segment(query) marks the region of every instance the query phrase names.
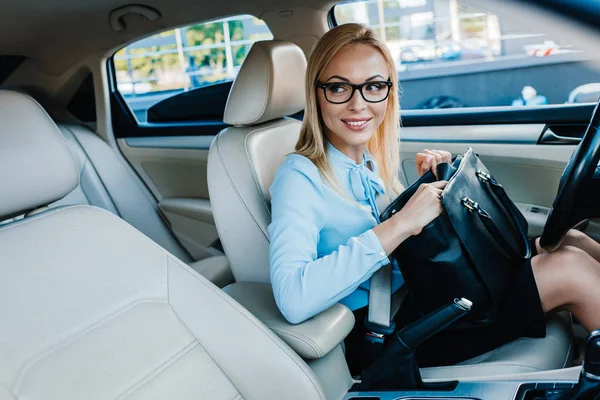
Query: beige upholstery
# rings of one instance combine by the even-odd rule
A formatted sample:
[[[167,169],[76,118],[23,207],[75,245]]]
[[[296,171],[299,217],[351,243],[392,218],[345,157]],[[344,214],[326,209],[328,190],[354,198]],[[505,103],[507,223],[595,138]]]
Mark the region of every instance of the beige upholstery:
[[[573,359],[574,351],[572,340],[572,321],[571,314],[567,312],[562,312],[549,319],[546,325],[546,337],[542,339],[521,338],[484,354],[450,367],[425,368],[421,370],[424,379],[433,379],[437,380],[481,377],[504,374],[528,373],[569,367]]]
[[[124,221],[106,210],[89,206],[72,206],[53,209],[0,226],[0,317],[3,322],[0,332],[0,397],[12,399],[224,399],[324,399],[325,395],[311,369],[284,343],[246,310],[214,285]],[[2,124],[12,128],[0,130],[0,171],[10,170],[23,176],[21,159],[34,155],[57,162],[50,164],[32,163],[48,170],[43,173],[53,178],[46,185],[52,194],[29,190],[24,180],[18,188],[11,177],[0,175],[3,197],[10,188],[10,204],[3,206],[0,220],[7,218],[17,210],[36,208],[71,190],[76,183],[77,169],[60,134],[49,117],[41,115],[37,105],[29,97],[19,94],[2,103]],[[27,146],[9,137],[22,134],[20,126],[28,129]],[[32,114],[37,118],[35,126],[26,123]]]
[[[139,179],[130,169],[125,166],[111,147],[88,128],[78,125],[59,124],[59,128],[77,162],[80,177],[80,185],[65,197],[51,206],[76,205],[80,204],[97,206],[109,210],[135,227],[183,261],[188,262],[193,261],[189,254],[176,240],[165,223],[161,218],[155,201]]]
[[[284,41],[260,41],[253,44],[231,89],[224,115],[224,122],[236,126],[252,124],[257,124],[301,111],[304,107],[304,72],[306,68],[306,60],[301,49],[295,45]]]
[[[270,219],[268,188],[273,180],[273,175],[287,154],[293,152],[301,126],[300,122],[287,118],[281,113],[270,121],[250,126],[228,128],[221,132],[214,141],[209,154],[208,179],[210,195],[213,200],[213,213],[223,246],[229,259],[234,276],[238,282],[252,282],[269,283],[269,241],[267,229]],[[426,377],[431,378],[438,376],[449,378],[480,372],[487,374],[503,374],[518,371],[563,368],[571,361],[571,325],[555,317],[548,321],[548,337],[541,339],[525,338],[505,345],[487,354],[457,366],[426,370]],[[277,98],[290,98],[296,94],[283,84]],[[244,99],[240,98],[235,104],[242,104]],[[230,103],[236,93],[231,92]],[[298,78],[290,76],[291,80]]]
[[[335,348],[350,332],[354,325],[354,314],[345,306],[337,304],[318,315],[301,324],[293,325],[287,322],[277,307],[271,286],[267,284],[240,282],[228,286],[223,290],[241,304],[260,320],[301,356],[305,359],[317,359],[323,357]]]
[[[213,256],[201,260],[189,263],[189,266],[195,270],[217,286],[222,288],[234,281],[232,273],[226,256]]]
[[[46,205],[66,195],[78,185],[79,179],[74,159],[65,144],[56,125],[47,123],[49,116],[39,104],[29,97],[20,93],[0,89],[0,121],[2,121],[0,133],[0,162],[5,163],[3,168],[0,168],[0,186],[2,193],[0,204],[0,221],[24,213],[42,205]],[[38,141],[34,147],[30,144],[34,141]]]
[[[49,206],[54,207],[69,205],[91,205],[103,208],[122,218],[181,260],[190,264],[189,265],[221,288],[234,281],[227,259],[224,255],[205,258],[195,261],[183,246],[175,238],[159,213],[155,200],[140,180],[117,155],[113,149],[88,128],[78,125],[60,124],[59,128],[77,164],[80,183],[67,195]]]
[[[324,399],[314,374],[299,357],[247,311],[216,287],[120,219],[105,210],[87,206],[75,206],[51,211],[0,228],[0,275],[0,314],[5,323],[0,331],[0,381],[15,398],[40,399],[150,398],[260,399]]]
[[[208,166],[208,184],[216,227],[236,281],[269,283],[269,242],[267,228],[270,221],[270,204],[266,195],[276,170],[283,161],[286,155],[292,153],[299,134],[301,123],[295,119],[285,118],[245,128],[231,127],[221,132],[214,140],[209,153]]]

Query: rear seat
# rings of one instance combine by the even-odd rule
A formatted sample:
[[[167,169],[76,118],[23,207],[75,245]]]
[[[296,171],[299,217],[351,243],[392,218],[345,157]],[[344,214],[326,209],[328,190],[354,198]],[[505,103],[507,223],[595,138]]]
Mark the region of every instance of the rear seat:
[[[64,198],[54,203],[49,207],[80,204],[92,205],[106,209],[125,220],[161,246],[189,265],[218,286],[223,287],[234,280],[225,255],[218,255],[194,261],[188,251],[180,245],[160,215],[154,199],[140,180],[114,152],[112,148],[88,128],[78,125],[58,124],[77,163],[80,173],[80,185]],[[221,253],[215,250],[216,255]]]

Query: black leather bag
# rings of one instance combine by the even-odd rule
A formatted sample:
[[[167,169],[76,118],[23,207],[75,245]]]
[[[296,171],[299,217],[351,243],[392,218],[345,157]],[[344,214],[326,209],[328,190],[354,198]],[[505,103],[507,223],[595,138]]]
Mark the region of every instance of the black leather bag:
[[[439,180],[447,180],[448,184],[443,191],[441,200],[444,212],[425,227],[419,235],[409,237],[391,255],[398,263],[413,300],[423,313],[428,313],[461,297],[467,298],[473,302],[473,308],[466,318],[462,319],[452,327],[459,328],[488,325],[495,322],[498,304],[503,301],[505,291],[515,272],[532,255],[527,237],[527,221],[499,184],[494,179],[470,147],[465,154],[457,158],[453,164],[440,164],[436,170]],[[381,220],[385,221],[404,206],[421,184],[434,182],[437,178],[429,171],[406,190],[388,206],[381,215]]]

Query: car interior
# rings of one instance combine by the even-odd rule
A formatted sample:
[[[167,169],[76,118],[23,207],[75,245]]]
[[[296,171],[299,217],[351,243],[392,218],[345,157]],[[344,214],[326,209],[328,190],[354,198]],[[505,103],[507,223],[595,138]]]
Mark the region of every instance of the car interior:
[[[0,400],[37,399],[173,398],[230,399],[544,399],[567,394],[581,379],[590,346],[589,333],[566,311],[547,316],[545,338],[523,337],[462,363],[417,369],[419,386],[361,391],[360,378],[349,373],[343,341],[356,323],[352,312],[340,303],[298,325],[287,322],[274,302],[269,273],[270,186],[279,165],[294,149],[303,119],[306,61],[316,41],[336,23],[335,1],[257,0],[250,2],[164,1],[130,4],[101,0],[88,2],[27,0],[3,5],[0,24],[0,148],[0,315],[4,323],[0,332]],[[579,52],[592,55],[600,40],[591,12],[579,7],[512,0],[461,1],[465,6],[486,10],[486,14],[528,25],[528,32],[560,31],[564,40],[578,49],[555,55],[568,61],[532,56],[519,69],[556,67],[574,87],[562,102],[518,108],[500,105],[445,109],[405,109],[401,100],[401,182],[406,186],[418,180],[414,154],[425,148],[442,148],[457,156],[472,147],[529,221],[529,237],[542,235],[566,167],[583,138],[594,134],[589,123],[599,99],[594,84],[600,81],[600,64],[592,57],[581,62]],[[136,43],[180,27],[229,18],[247,14],[263,21],[271,36],[233,48],[247,50],[239,64],[226,66],[236,77],[188,91],[171,89],[166,96],[144,108],[143,116],[133,109],[151,96],[134,92],[155,83],[122,80],[121,60],[132,65]],[[405,98],[420,91],[431,68],[411,60],[412,69],[398,72]],[[575,227],[600,242],[600,222],[591,215]],[[441,52],[440,57],[458,63],[457,82],[474,62]],[[582,83],[569,68],[586,68]],[[389,299],[396,311],[404,294]],[[183,54],[180,37],[172,54]],[[160,50],[151,47],[151,57],[160,57]],[[425,0],[403,8],[427,6]],[[501,67],[482,67],[495,73]]]

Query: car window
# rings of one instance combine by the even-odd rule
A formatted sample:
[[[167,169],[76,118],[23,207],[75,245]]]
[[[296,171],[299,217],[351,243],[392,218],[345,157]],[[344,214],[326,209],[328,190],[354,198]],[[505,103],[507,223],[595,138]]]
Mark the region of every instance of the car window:
[[[335,23],[339,24],[357,22],[370,26],[388,45],[398,68],[402,94],[400,106],[404,109],[418,109],[505,106],[521,107],[554,104],[596,102],[600,96],[600,71],[590,61],[599,55],[587,54],[561,39],[560,32],[548,36],[507,18],[503,20],[494,14],[470,5],[479,3],[469,1],[466,5],[460,0],[371,0],[337,4],[332,11]]]
[[[147,122],[147,110],[170,97],[222,83],[233,81],[252,44],[259,40],[268,40],[274,37],[262,20],[248,15],[243,15],[166,31],[141,40],[124,47],[114,55],[113,60],[115,70],[117,89],[140,122]],[[201,115],[197,115],[187,119],[203,119]],[[168,120],[169,116],[161,112],[161,118]],[[225,91],[226,85],[221,85],[216,88],[222,87]],[[185,119],[179,114],[178,119]]]

